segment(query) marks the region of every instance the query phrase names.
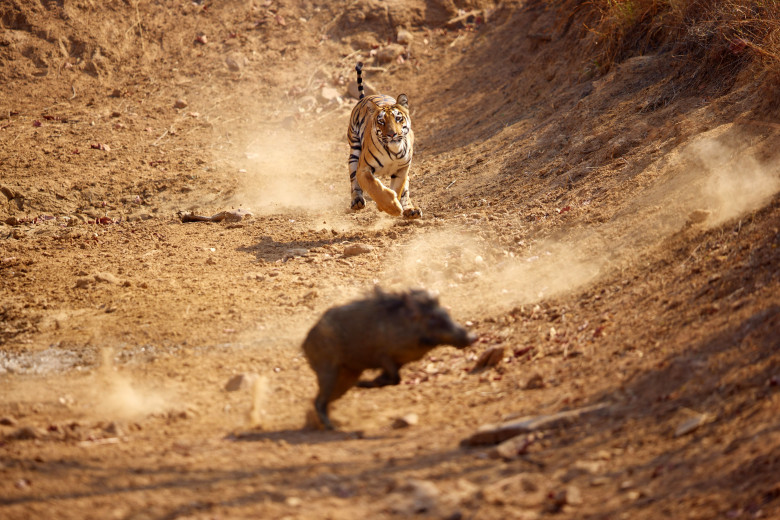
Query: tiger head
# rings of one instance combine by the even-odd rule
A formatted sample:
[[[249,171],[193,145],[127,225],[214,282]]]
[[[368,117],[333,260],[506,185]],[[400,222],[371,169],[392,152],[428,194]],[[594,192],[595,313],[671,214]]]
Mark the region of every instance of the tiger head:
[[[388,106],[377,106],[375,131],[378,139],[387,148],[396,153],[403,147],[403,142],[411,129],[411,124],[409,115],[408,100],[406,94],[400,94],[396,104]]]

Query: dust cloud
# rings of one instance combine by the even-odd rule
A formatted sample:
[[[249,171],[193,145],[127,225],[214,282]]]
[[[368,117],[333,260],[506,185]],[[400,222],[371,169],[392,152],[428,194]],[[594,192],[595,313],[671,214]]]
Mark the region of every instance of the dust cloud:
[[[580,289],[607,273],[636,262],[639,256],[652,250],[675,233],[696,226],[706,229],[717,226],[763,206],[780,190],[780,177],[777,164],[761,164],[753,158],[753,150],[728,144],[735,140],[729,125],[724,125],[649,168],[645,173],[652,181],[606,222],[562,231],[556,239],[535,241],[533,236],[527,237],[531,247],[517,252],[502,250],[495,245],[499,241],[481,238],[485,231],[477,225],[452,226],[427,233],[399,247],[392,257],[384,274],[384,283],[391,287],[422,287],[439,293],[443,303],[450,307],[456,316],[467,317],[479,312],[505,312],[518,305],[533,303],[555,295]]]
[[[126,419],[132,419],[150,414],[163,412],[167,406],[166,399],[159,393],[132,383],[127,377],[115,371],[113,359],[115,351],[111,348],[103,348],[100,352],[101,363],[97,375],[97,383],[98,387],[92,397],[96,402],[95,410],[99,413],[113,418]]]
[[[259,215],[271,214],[293,209],[320,214],[344,213],[346,194],[349,188],[345,154],[337,154],[332,142],[321,142],[309,135],[281,128],[265,132],[253,138],[246,147],[245,164],[240,190],[236,197]]]

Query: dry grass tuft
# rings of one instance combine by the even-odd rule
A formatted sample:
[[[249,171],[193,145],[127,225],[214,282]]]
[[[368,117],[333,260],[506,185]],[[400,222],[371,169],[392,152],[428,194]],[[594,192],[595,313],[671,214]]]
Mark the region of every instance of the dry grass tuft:
[[[733,74],[749,63],[757,61],[773,73],[780,73],[780,0],[577,0],[577,8],[585,8],[585,26],[595,37],[596,67],[605,73],[615,63],[630,57],[669,49],[677,56],[686,58],[711,74]]]

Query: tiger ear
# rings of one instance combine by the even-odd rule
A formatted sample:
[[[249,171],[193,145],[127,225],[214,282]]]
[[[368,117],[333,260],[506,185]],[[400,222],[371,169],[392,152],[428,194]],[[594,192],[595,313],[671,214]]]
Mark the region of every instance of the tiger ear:
[[[400,94],[397,100],[397,104],[403,106],[403,107],[408,109],[408,99],[406,95],[407,94]]]

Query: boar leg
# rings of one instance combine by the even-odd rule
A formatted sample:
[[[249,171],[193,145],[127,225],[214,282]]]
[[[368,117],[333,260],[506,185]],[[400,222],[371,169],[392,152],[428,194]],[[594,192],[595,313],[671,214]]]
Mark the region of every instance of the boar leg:
[[[328,417],[328,409],[329,403],[336,400],[345,394],[349,389],[355,385],[362,371],[355,371],[340,367],[330,370],[326,370],[321,373],[318,372],[319,391],[314,403],[316,412],[324,428],[331,430],[334,428]]]
[[[367,381],[359,381],[356,386],[363,388],[375,388],[387,386],[398,385],[400,381],[399,367],[393,363],[390,363],[375,379]]]

